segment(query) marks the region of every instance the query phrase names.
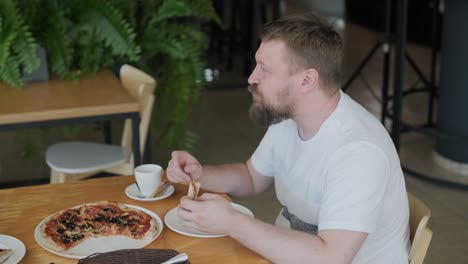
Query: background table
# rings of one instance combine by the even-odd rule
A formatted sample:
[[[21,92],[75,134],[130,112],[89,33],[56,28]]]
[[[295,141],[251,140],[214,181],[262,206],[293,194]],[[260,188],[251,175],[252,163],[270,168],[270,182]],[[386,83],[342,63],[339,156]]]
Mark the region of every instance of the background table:
[[[134,177],[128,176],[118,176],[59,184],[53,184],[6,189],[0,190],[0,234],[6,234],[20,239],[26,245],[26,255],[21,263],[77,263],[77,259],[69,259],[52,254],[40,247],[34,240],[34,228],[46,217],[60,210],[84,203],[105,200],[109,200],[143,207],[155,212],[164,222],[164,217],[167,212],[178,205],[180,198],[187,193],[187,186],[177,185],[175,193],[170,197],[162,200],[151,202],[142,202],[133,200],[127,197],[124,192],[125,188],[134,182]],[[186,252],[189,256],[190,263],[269,263],[269,262],[229,237],[215,238],[195,238],[176,233],[164,225],[161,235],[146,248],[174,249],[180,252]]]
[[[88,74],[75,81],[70,81],[53,78],[46,82],[33,82],[26,85],[21,89],[15,89],[0,81],[0,131],[18,128],[24,128],[44,126],[52,126],[100,121],[107,121],[119,119],[131,118],[133,141],[132,147],[136,166],[140,164],[139,113],[139,104],[121,85],[119,80],[107,69],[94,74]]]

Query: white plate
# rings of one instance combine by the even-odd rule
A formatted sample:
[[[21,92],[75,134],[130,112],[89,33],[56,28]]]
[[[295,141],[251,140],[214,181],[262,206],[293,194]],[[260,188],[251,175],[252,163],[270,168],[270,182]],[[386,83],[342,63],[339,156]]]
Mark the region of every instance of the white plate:
[[[69,258],[79,259],[84,258],[94,253],[100,253],[123,249],[135,249],[142,248],[153,242],[161,233],[163,229],[163,224],[161,218],[156,213],[144,208],[132,205],[124,204],[125,206],[142,211],[148,214],[156,221],[157,229],[157,233],[151,241],[147,242],[141,241],[123,236],[115,236],[103,237],[89,238],[76,246],[64,252],[58,252],[48,247],[44,242],[40,232],[40,228],[53,214],[47,217],[37,225],[34,234],[35,240],[41,247],[50,252],[57,255]]]
[[[5,245],[13,251],[13,254],[9,256],[9,258],[4,262],[1,264],[14,264],[19,263],[24,256],[26,252],[26,250],[25,246],[22,241],[14,237],[0,234],[0,243]]]
[[[177,211],[177,207],[175,207],[166,214],[164,219],[167,226],[172,230],[178,233],[189,236],[204,238],[209,238],[222,237],[227,235],[211,234],[205,233],[197,230],[183,227],[179,222]],[[231,203],[234,209],[249,216],[254,217],[253,213],[247,208],[241,205],[237,204]]]
[[[170,196],[174,193],[175,189],[173,185],[171,185],[164,190],[165,191],[161,193],[157,196],[152,198],[141,198],[137,196],[141,194],[135,183],[134,183],[130,185],[125,189],[125,193],[129,198],[140,201],[155,201],[160,200],[166,198]]]

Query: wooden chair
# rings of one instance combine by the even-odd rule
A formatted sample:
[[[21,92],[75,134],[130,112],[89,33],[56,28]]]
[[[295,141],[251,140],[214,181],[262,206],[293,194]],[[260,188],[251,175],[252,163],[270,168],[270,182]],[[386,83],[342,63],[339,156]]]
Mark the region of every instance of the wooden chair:
[[[409,264],[422,264],[426,255],[429,245],[431,241],[433,232],[429,228],[427,225],[431,215],[430,209],[422,201],[412,194],[408,192],[409,207],[410,213],[410,239],[412,244],[410,249],[409,258]]]
[[[121,146],[107,144],[84,142],[66,142],[50,145],[46,151],[46,161],[51,170],[50,183],[61,183],[69,181],[80,180],[101,172],[105,172],[122,175],[132,175],[134,166],[132,150],[132,138],[131,119],[125,120]],[[135,98],[139,101],[140,109],[140,147],[141,155],[143,156],[145,145],[150,124],[153,107],[155,98],[154,93],[156,86],[156,81],[150,76],[138,69],[129,65],[123,65],[120,69],[120,77],[122,86]]]

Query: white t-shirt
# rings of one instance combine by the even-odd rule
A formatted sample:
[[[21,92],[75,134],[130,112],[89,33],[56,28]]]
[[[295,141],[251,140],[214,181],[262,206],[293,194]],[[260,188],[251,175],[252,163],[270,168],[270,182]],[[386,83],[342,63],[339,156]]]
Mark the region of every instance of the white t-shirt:
[[[293,120],[286,120],[270,127],[251,158],[252,165],[262,175],[274,177],[277,197],[280,203],[295,217],[308,224],[317,225],[319,230],[330,229],[350,230],[368,233],[368,237],[355,257],[352,263],[408,263],[409,244],[409,209],[404,179],[397,152],[386,130],[377,119],[347,95],[340,91],[340,100],[334,112],[328,117],[314,137],[304,142],[299,136],[296,124]],[[280,213],[277,223],[287,220]]]

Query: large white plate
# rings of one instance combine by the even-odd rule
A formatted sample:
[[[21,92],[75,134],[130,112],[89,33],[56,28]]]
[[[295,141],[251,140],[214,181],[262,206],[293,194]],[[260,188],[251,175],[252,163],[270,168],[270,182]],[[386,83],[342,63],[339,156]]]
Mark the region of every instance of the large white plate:
[[[130,185],[125,189],[125,193],[129,198],[140,201],[155,201],[160,200],[166,198],[170,196],[174,193],[175,189],[173,185],[168,186],[164,191],[157,196],[152,198],[141,198],[137,196],[140,195],[140,190],[139,192],[138,188],[135,183],[134,183]]]
[[[222,237],[227,235],[214,234],[210,234],[199,231],[192,229],[183,227],[179,222],[177,211],[177,207],[175,207],[166,214],[164,219],[167,226],[172,230],[178,233],[189,236],[196,237],[205,238],[209,238]],[[254,217],[253,213],[247,208],[239,204],[231,203],[234,209],[249,216]]]
[[[161,233],[163,229],[163,224],[161,218],[155,213],[147,209],[137,206],[125,204],[125,206],[142,211],[148,214],[156,221],[157,229],[157,233],[151,241],[141,241],[123,236],[95,237],[86,239],[86,240],[74,247],[64,252],[58,252],[48,247],[44,242],[40,232],[41,227],[53,214],[47,217],[37,225],[34,234],[35,240],[41,247],[50,252],[57,255],[69,258],[79,259],[84,258],[94,253],[100,253],[123,249],[135,249],[142,248],[153,242]]]
[[[19,263],[24,256],[26,252],[26,249],[24,244],[18,239],[14,237],[6,235],[1,235],[0,233],[0,243],[5,245],[13,251],[13,254],[4,262],[1,264],[14,264]]]

